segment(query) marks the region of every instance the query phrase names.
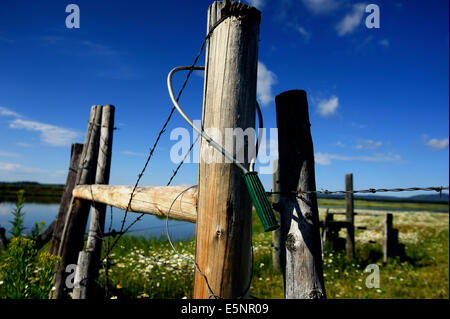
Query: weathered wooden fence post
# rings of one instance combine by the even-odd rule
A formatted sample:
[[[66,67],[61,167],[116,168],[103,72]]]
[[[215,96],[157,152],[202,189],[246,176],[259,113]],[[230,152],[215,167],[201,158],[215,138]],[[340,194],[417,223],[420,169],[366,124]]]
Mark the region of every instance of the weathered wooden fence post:
[[[75,281],[76,285],[73,291],[72,299],[88,299],[96,296],[96,281],[98,277],[100,262],[106,210],[106,204],[96,203],[94,198],[92,207],[89,231],[85,251],[80,251],[77,264],[77,269],[75,277]],[[111,159],[114,122],[114,106],[110,105],[104,105],[102,109],[100,140],[96,173],[95,184],[108,184],[109,182]]]
[[[398,237],[398,230],[394,229],[393,228],[393,213],[389,213],[385,215],[384,235],[383,252],[383,262],[386,263],[388,262],[388,259],[397,255]]]
[[[354,232],[355,234],[354,217],[354,205],[353,182],[353,174],[345,174],[345,183],[346,191],[345,195],[346,205],[346,219],[347,223],[346,252],[348,259],[353,259],[355,255],[355,237]]]
[[[284,259],[281,254],[285,255],[284,254],[284,248],[286,247],[281,247],[281,232],[280,228],[272,232],[272,256],[273,268],[277,270],[284,270],[284,265],[281,264]],[[273,173],[273,180],[272,189],[274,193],[271,198],[275,216],[279,224],[281,223],[280,217],[279,204],[280,195],[279,194],[279,177],[278,160],[276,159],[272,161]]]
[[[49,250],[50,254],[56,255],[58,251],[65,222],[66,217],[71,203],[72,197],[72,192],[75,185],[78,170],[80,162],[80,158],[83,150],[83,144],[74,143],[71,147],[71,153],[70,164],[66,181],[65,188],[63,194],[61,198],[58,214],[56,218]]]
[[[327,210],[324,218],[323,229],[322,239],[325,247],[326,246],[334,247],[334,243],[336,239],[335,232],[334,234],[333,229],[331,225],[334,220],[334,214],[330,213],[328,208]]]
[[[313,299],[326,298],[326,294],[323,279],[322,255],[318,212],[317,197],[316,193],[302,193],[297,197],[292,193],[302,191],[316,191],[313,144],[311,135],[306,91],[300,90],[291,90],[278,95],[275,100],[276,104],[278,136],[280,187],[281,194],[282,238],[286,245],[285,295],[286,299]]]
[[[251,218],[252,204],[244,182],[242,171],[232,163],[226,163],[221,154],[222,163],[208,162],[203,155],[217,152],[202,139],[200,150],[198,213],[196,231],[196,261],[200,269],[208,279],[210,291],[203,276],[195,271],[193,298],[208,299],[212,293],[223,298],[235,298],[248,295],[247,288],[249,284],[251,253],[250,249],[251,235]],[[222,18],[227,17],[211,34],[206,50],[206,60],[203,114],[203,123],[205,130],[212,128],[221,132],[223,137],[226,128],[232,129],[237,128],[254,128],[260,13],[257,9],[237,2],[220,1],[212,4],[208,10],[208,31]],[[248,159],[242,164],[248,167]],[[223,140],[218,140],[219,144],[223,144]]]
[[[52,299],[61,299],[67,297],[64,292],[66,283],[66,267],[71,264],[76,264],[79,251],[82,250],[84,243],[84,235],[90,208],[90,201],[77,199],[72,196],[71,203],[65,222],[57,255],[61,257],[61,262],[57,271],[55,274],[53,282],[54,288],[51,293]],[[95,173],[97,164],[98,150],[101,122],[102,108],[100,105],[96,105],[91,108],[91,112],[85,141],[75,184],[78,185],[89,184],[93,184],[95,179]]]

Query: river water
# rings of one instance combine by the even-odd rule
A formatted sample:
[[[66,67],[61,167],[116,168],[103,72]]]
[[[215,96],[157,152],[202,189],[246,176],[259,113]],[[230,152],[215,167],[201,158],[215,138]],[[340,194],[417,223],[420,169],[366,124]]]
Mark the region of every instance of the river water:
[[[25,203],[22,211],[25,212],[24,220],[25,232],[30,232],[34,224],[44,221],[47,227],[58,215],[59,204]],[[160,218],[150,215],[146,215],[130,229],[130,235],[132,235],[161,238],[166,238],[166,222],[165,218]],[[179,240],[191,238],[195,235],[195,224],[187,222],[173,220],[169,220],[169,231],[171,239]],[[0,202],[0,227],[4,227],[7,231],[11,228],[10,222],[13,217],[11,213],[15,207],[15,203],[5,202]],[[123,210],[113,208],[113,219],[111,228],[117,231],[120,230],[124,214]],[[126,221],[125,228],[140,215],[139,214],[129,212]],[[105,224],[105,231],[109,230],[111,217],[110,210],[108,206]],[[11,235],[7,232],[7,238]]]

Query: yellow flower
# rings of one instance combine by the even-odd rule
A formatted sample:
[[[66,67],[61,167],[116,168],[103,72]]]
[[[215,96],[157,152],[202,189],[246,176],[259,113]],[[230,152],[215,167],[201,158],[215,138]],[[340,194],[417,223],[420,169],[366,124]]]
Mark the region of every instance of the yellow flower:
[[[117,284],[116,287],[117,289],[121,289],[122,288],[120,284]]]

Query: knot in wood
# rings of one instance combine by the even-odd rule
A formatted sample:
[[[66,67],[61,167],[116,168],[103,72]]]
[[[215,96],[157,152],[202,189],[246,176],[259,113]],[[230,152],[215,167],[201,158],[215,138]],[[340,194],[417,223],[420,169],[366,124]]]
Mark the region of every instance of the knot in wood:
[[[312,212],[311,211],[307,211],[303,213],[304,218],[307,220],[311,220],[313,215],[312,216]]]
[[[224,237],[224,230],[222,229],[217,229],[216,234],[216,238],[219,239]]]
[[[296,243],[297,239],[295,235],[296,234],[290,233],[287,236],[285,246],[286,244],[286,249],[287,249],[292,252],[295,251],[296,251]]]
[[[311,290],[308,294],[308,298],[306,299],[324,299],[324,295],[322,291],[319,289],[318,288]]]

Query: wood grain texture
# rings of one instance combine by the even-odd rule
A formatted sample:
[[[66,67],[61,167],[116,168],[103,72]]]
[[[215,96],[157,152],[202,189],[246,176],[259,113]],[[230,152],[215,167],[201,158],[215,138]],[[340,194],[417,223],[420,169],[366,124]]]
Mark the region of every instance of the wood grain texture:
[[[160,216],[166,216],[171,205],[176,197],[189,186],[153,186],[151,187],[137,187],[132,200],[129,211]],[[73,197],[96,202],[116,207],[123,210],[127,208],[133,187],[129,186],[93,185],[79,185],[73,191]],[[197,218],[197,186],[183,193],[174,203],[170,212],[170,218],[191,222],[195,223]]]
[[[326,297],[323,279],[322,256],[318,214],[317,197],[316,193],[303,193],[299,198],[289,195],[280,195],[282,223],[282,239],[286,244],[285,297],[289,299],[318,299]],[[279,159],[279,171],[280,191],[287,194],[293,192],[316,191],[314,161],[314,153],[310,127],[308,105],[305,91],[299,90],[283,92],[275,98],[276,104],[278,135]]]
[[[280,228],[272,232],[272,256],[273,268],[277,270],[285,270],[285,254],[284,250],[285,248],[281,240],[281,230]],[[272,183],[272,190],[274,193],[271,198],[272,198],[272,205],[274,209],[274,214],[279,224],[281,224],[279,207],[280,195],[275,193],[280,192],[279,183],[279,172],[278,159],[274,159],[272,163],[273,170]]]
[[[196,233],[196,261],[201,271],[206,275],[213,293],[224,298],[235,298],[247,295],[246,291],[250,277],[250,266],[251,216],[252,204],[242,176],[242,171],[235,165],[226,163],[222,155],[202,140],[200,150],[198,215]],[[254,128],[255,122],[255,108],[260,12],[254,8],[239,3],[222,1],[213,3],[208,10],[208,31],[224,16],[229,16],[215,29],[210,38],[206,50],[203,115],[203,125],[206,131],[213,128],[224,134],[225,129]],[[210,295],[205,279],[196,271],[194,281],[194,298],[207,299]],[[208,154],[221,162],[208,161]],[[249,167],[248,158],[244,158],[243,166]],[[236,154],[235,150],[226,149],[232,154]],[[224,145],[223,140],[218,140],[217,143]]]
[[[95,297],[95,283],[98,277],[99,271],[99,264],[102,246],[102,240],[104,229],[106,209],[106,205],[102,203],[93,202],[92,205],[90,222],[86,247],[86,252],[89,252],[89,258],[86,259],[87,266],[79,269],[77,265],[77,273],[85,279],[80,282],[79,287],[74,288],[72,299],[85,299]],[[111,105],[103,105],[102,110],[99,147],[95,181],[96,184],[108,184],[109,182],[114,124],[114,117],[115,107]],[[88,271],[88,273],[81,273],[84,271]]]
[[[65,291],[65,279],[67,275],[65,271],[67,265],[77,263],[78,253],[82,250],[84,243],[84,236],[90,208],[90,202],[77,199],[72,197],[71,202],[66,218],[57,255],[61,257],[61,262],[58,269],[55,274],[53,284],[55,288],[50,294],[52,299],[58,299],[67,298]],[[80,163],[80,167],[78,171],[75,183],[76,185],[87,184],[93,184],[95,180],[95,173],[97,162],[102,110],[100,105],[94,105],[91,110],[88,127]]]
[[[71,155],[70,164],[68,172],[65,186],[63,194],[61,198],[58,214],[56,219],[49,249],[49,252],[55,256],[58,252],[59,248],[62,234],[68,211],[71,204],[72,198],[72,192],[76,182],[77,176],[78,168],[80,164],[80,160],[83,150],[83,144],[74,143],[71,147]]]
[[[355,244],[354,213],[354,194],[352,193],[353,189],[353,174],[346,174],[345,179],[346,195],[345,193],[346,209],[346,219],[348,223],[346,239],[346,251],[347,259],[350,260],[354,258],[355,254]]]

